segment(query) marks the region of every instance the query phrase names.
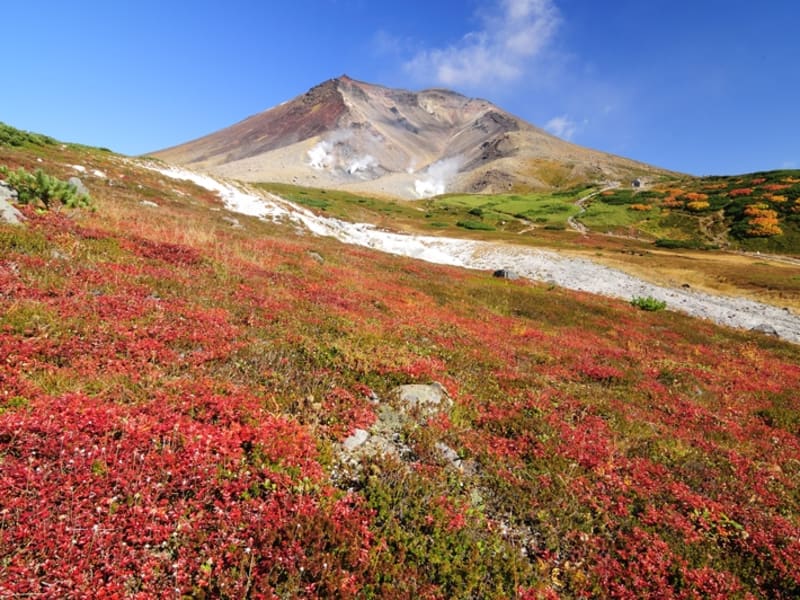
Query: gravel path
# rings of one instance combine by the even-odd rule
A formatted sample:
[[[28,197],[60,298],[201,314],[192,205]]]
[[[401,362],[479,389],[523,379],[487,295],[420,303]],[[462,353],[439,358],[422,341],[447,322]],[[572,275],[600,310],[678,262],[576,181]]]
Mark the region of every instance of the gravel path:
[[[347,222],[317,215],[272,194],[262,194],[245,187],[174,167],[166,168],[149,166],[170,178],[190,180],[218,194],[229,210],[266,219],[291,221],[316,235],[333,237],[345,243],[367,247],[393,254],[411,257],[433,263],[483,270],[509,269],[526,278],[552,283],[562,287],[628,300],[637,297],[652,297],[666,302],[669,309],[737,328],[750,329],[761,327],[774,330],[781,338],[800,344],[800,318],[789,310],[741,298],[710,294],[683,288],[677,289],[658,286],[618,270],[588,260],[564,256],[555,252],[507,244],[440,237],[401,234],[380,230],[369,224]]]

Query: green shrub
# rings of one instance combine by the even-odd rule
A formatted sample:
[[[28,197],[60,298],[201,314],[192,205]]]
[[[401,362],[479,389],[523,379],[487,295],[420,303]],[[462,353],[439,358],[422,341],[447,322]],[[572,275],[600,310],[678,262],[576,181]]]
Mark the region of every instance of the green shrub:
[[[718,246],[706,244],[696,239],[685,240],[681,240],[665,238],[660,238],[655,241],[655,246],[660,248],[673,249],[683,249],[706,250],[717,249]]]
[[[11,146],[18,147],[26,145],[42,146],[47,145],[55,145],[57,142],[53,138],[43,135],[20,130],[0,122],[0,146]]]
[[[485,223],[477,221],[473,221],[459,221],[456,223],[458,227],[461,227],[470,230],[490,231],[494,231],[495,228]]]
[[[657,311],[664,310],[668,304],[664,301],[660,301],[650,296],[645,297],[634,297],[631,301],[631,305],[632,305],[642,310],[649,311]]]
[[[0,175],[4,176],[8,184],[17,191],[19,203],[34,205],[39,202],[48,210],[54,200],[69,208],[90,207],[92,202],[88,195],[78,193],[77,189],[71,184],[51,176],[38,169],[32,174],[21,168],[11,172],[5,167],[0,166]]]

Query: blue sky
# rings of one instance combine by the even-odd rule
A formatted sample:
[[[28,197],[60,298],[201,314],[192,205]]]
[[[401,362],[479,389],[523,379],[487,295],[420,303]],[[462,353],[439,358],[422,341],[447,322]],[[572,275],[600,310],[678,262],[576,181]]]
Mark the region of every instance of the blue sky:
[[[795,0],[499,0],[419,1],[332,0],[254,1],[87,0],[6,2],[0,46],[4,60],[0,121],[69,141],[108,147],[127,154],[141,154],[199,137],[294,97],[326,79],[344,74],[368,82],[410,89],[444,87],[492,101],[511,112],[576,143],[692,174],[728,174],[776,168],[800,168],[800,3]]]

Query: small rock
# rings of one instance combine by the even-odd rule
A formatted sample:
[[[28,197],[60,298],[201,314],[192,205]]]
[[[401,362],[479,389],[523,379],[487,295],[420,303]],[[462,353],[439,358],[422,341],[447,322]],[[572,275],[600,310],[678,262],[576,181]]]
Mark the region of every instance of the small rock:
[[[68,182],[75,190],[78,194],[85,195],[89,196],[89,191],[83,183],[78,177],[73,176],[69,178]]]
[[[309,249],[308,253],[309,257],[310,257],[315,261],[320,264],[324,264],[325,260],[322,256],[322,255],[315,251]]]
[[[158,208],[160,207],[157,203],[147,200],[143,200],[139,203],[143,206]]]
[[[775,337],[779,337],[779,334],[775,327],[767,323],[762,323],[755,326],[749,330],[752,331]]]
[[[508,269],[501,269],[494,271],[493,276],[496,278],[501,278],[511,280],[515,280],[519,279],[519,275],[513,271]]]
[[[232,228],[237,229],[242,229],[243,227],[237,218],[230,216],[223,216],[222,219],[225,222],[231,225]]]
[[[355,429],[352,435],[345,439],[343,443],[344,449],[350,452],[363,445],[369,439],[369,434],[366,430],[360,429]]]
[[[437,442],[435,446],[445,460],[457,468],[460,468],[462,462],[457,452],[447,445],[442,442]]]

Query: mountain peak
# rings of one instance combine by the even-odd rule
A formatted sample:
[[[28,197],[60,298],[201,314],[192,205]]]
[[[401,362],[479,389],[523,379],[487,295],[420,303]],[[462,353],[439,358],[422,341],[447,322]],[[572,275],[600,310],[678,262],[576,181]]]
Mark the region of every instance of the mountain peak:
[[[581,147],[559,139],[510,114],[486,100],[473,99],[448,89],[434,88],[416,92],[361,82],[345,74],[321,83],[296,98],[203,138],[155,153],[164,160],[204,168],[221,175],[252,181],[280,181],[316,187],[338,188],[408,198],[448,191],[482,192],[539,189],[594,179],[626,179],[653,170],[646,165]],[[441,164],[447,164],[447,177],[442,176]]]

